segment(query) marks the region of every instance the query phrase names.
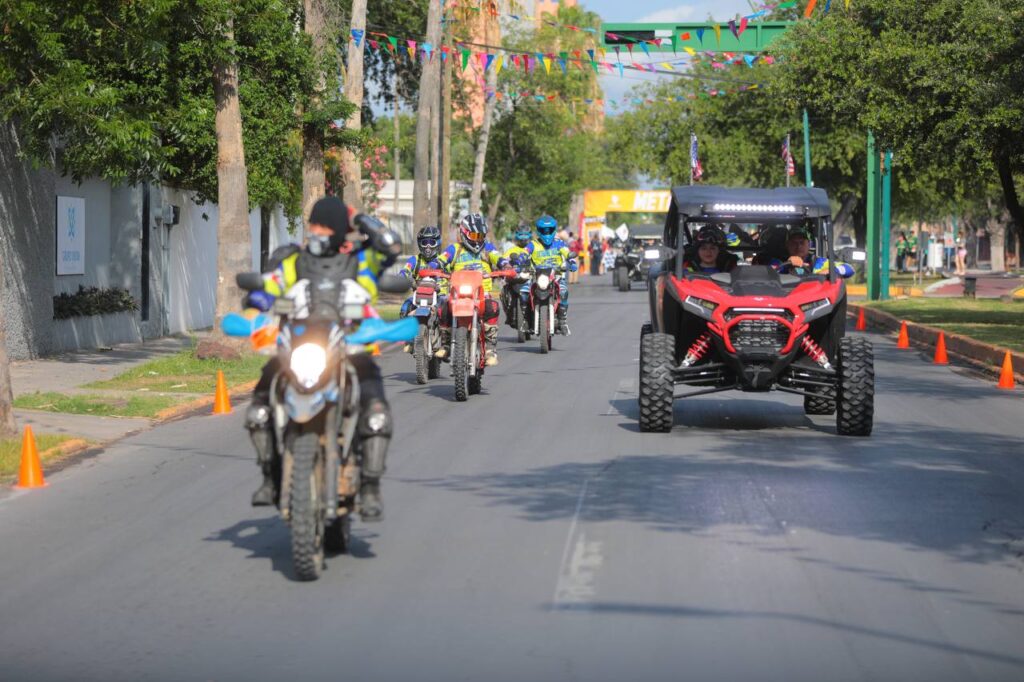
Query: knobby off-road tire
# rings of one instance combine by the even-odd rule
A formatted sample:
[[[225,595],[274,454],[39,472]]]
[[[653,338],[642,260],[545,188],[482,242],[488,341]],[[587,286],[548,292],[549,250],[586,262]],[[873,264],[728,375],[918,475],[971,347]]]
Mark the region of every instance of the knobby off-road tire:
[[[325,548],[328,552],[340,554],[348,553],[351,542],[350,531],[351,533],[351,513],[349,513],[335,520],[332,524],[328,526],[325,535]]]
[[[627,269],[621,265],[617,270],[618,286],[620,292],[626,292],[630,290],[630,280]]]
[[[835,397],[835,389],[831,388],[821,387],[818,391],[818,395],[814,396],[804,396],[804,409],[806,414],[811,415],[831,415],[835,413],[837,408]]]
[[[641,340],[639,401],[639,422],[640,430],[646,432],[670,432],[673,425],[673,404],[674,382],[672,373],[674,338],[670,335],[659,333],[652,333],[642,336]]]
[[[549,305],[543,305],[538,309],[539,321],[539,342],[540,352],[544,354],[548,353],[551,347],[551,333],[549,315]]]
[[[640,348],[639,354],[638,375],[642,370],[643,346],[643,338],[647,335],[653,332],[653,324],[649,322],[643,324],[641,328],[639,349]]]
[[[415,359],[416,375],[417,384],[426,384],[428,380],[430,358],[427,357],[426,346],[426,336],[427,328],[421,324],[414,342],[413,350]]]
[[[428,368],[427,373],[428,379],[436,379],[440,377],[440,371],[442,362],[441,358],[431,357],[428,362]]]
[[[620,282],[620,267],[615,267],[613,271],[613,283],[612,281],[613,286],[618,287]]]
[[[837,431],[839,435],[854,436],[870,436],[873,427],[874,383],[873,348],[869,340],[862,337],[846,337],[841,340],[837,360],[837,370],[839,377],[837,396]]]
[[[468,376],[468,391],[470,395],[476,395],[480,394],[482,387],[482,374],[479,373],[474,376]]]
[[[466,401],[468,397],[468,330],[464,327],[458,327],[453,330],[453,346],[451,362],[452,366],[452,373],[455,385],[455,401]]]
[[[293,461],[291,486],[290,517],[293,563],[297,579],[301,581],[312,581],[320,577],[324,561],[324,525],[322,509],[323,473],[323,459],[319,456],[319,433],[307,431],[296,434],[292,439],[291,448]]]

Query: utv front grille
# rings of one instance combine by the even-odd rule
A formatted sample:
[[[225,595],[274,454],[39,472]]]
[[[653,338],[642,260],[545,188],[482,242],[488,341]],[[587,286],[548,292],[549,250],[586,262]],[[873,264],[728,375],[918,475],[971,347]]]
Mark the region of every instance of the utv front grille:
[[[789,329],[781,320],[768,318],[769,319],[751,319],[741,320],[731,327],[729,334],[731,343],[738,353],[762,352],[769,353],[777,353],[788,344],[790,333]]]

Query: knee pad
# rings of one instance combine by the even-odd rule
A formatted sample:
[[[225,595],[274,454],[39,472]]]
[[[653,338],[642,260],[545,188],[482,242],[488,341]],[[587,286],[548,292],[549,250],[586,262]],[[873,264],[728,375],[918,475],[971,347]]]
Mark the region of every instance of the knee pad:
[[[390,438],[393,432],[393,423],[389,407],[386,403],[375,401],[361,412],[358,428],[360,436],[364,438],[379,436]]]
[[[499,307],[497,301],[488,298],[484,303],[484,311],[483,318],[487,324],[491,322],[491,321],[496,320],[499,315]]]

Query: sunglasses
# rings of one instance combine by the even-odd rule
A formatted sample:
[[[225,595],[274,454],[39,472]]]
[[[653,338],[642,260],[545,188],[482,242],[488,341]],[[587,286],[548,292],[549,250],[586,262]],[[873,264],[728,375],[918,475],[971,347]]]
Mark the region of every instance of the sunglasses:
[[[440,245],[440,240],[431,238],[424,238],[419,240],[419,245],[423,247],[436,247]]]

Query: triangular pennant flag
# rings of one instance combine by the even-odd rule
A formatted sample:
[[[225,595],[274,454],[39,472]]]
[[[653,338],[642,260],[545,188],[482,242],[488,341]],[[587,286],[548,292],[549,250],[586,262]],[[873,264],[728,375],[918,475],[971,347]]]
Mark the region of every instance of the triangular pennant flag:
[[[477,53],[477,57],[480,63],[481,68],[482,72],[486,72],[487,67],[489,64],[488,57],[491,56],[486,53]]]
[[[415,60],[417,44],[415,40],[407,40],[407,49],[410,59]]]
[[[631,60],[632,59],[633,45],[632,43],[627,43],[627,49],[630,55]]]
[[[650,54],[647,42],[641,42],[640,45],[649,59],[650,55]]]
[[[489,69],[495,58],[495,55],[490,54],[486,54],[486,58],[483,69],[485,73]]]
[[[387,36],[387,40],[389,44],[389,49],[394,53],[397,49],[397,37]]]
[[[595,74],[599,73],[599,67],[597,62],[592,60],[591,59],[590,63],[595,73]]]
[[[355,43],[357,48],[359,48],[362,39],[365,33],[365,31],[361,29],[351,29],[351,36]]]
[[[757,59],[756,55],[752,55],[748,54],[749,55],[744,55],[743,59],[749,67],[753,68],[754,63]]]
[[[620,78],[623,77],[624,73],[624,67],[623,65],[620,61],[617,65],[620,77]]]
[[[590,61],[594,62],[595,58],[595,51],[592,49],[587,49],[586,51],[589,57]]]
[[[379,48],[379,44],[378,41],[371,39],[368,38],[367,41],[370,45],[372,50],[376,52]]]
[[[737,37],[741,36],[744,33],[748,26],[748,18],[743,17],[740,22],[737,33]]]
[[[681,34],[680,33],[679,38],[681,40],[689,40],[691,39],[691,35],[689,32],[685,32]]]
[[[702,28],[696,31],[698,39],[703,46],[703,36],[705,32],[706,29]]]
[[[670,71],[674,70],[671,64],[667,62],[663,62],[659,65],[666,69]]]
[[[683,48],[691,57],[696,55],[696,51],[691,47],[687,46]]]
[[[433,48],[432,44],[428,43],[421,43],[420,48],[426,57],[426,61],[430,60],[432,56]]]
[[[498,55],[495,65],[496,75],[500,74],[501,70],[502,70],[504,57],[503,55]]]
[[[467,68],[471,53],[469,49],[463,48],[461,51],[461,68],[464,73]]]
[[[601,63],[609,72],[613,72],[614,71],[614,67],[612,63],[608,62],[601,62]]]
[[[552,59],[547,56],[543,56],[543,62],[547,74],[550,74],[551,69]]]
[[[567,73],[567,62],[565,58],[560,57],[558,60],[558,63],[564,75]]]
[[[715,33],[717,42],[720,46],[721,42],[721,25],[717,23],[713,24],[713,29]]]
[[[574,50],[573,53],[574,56],[577,60],[580,59],[581,55],[581,51],[579,50]]]
[[[621,61],[621,57],[620,48],[617,44],[616,46],[613,46],[616,56],[619,61]]]
[[[738,40],[739,36],[736,20],[729,20],[728,25],[730,31]]]

